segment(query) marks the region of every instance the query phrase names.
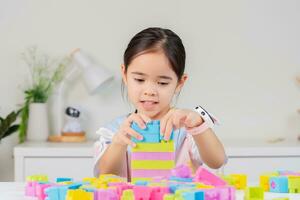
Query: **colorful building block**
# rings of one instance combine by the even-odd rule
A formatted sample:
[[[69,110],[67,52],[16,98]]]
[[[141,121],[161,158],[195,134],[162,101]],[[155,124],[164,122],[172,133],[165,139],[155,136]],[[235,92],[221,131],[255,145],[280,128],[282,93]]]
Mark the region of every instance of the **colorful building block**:
[[[76,189],[74,190],[68,190],[66,196],[66,200],[93,200],[94,198],[94,193],[92,192],[88,192],[84,190],[80,189]]]
[[[169,142],[153,143],[138,143],[137,142],[136,147],[132,148],[132,152],[174,152],[174,142],[172,141],[167,141]]]
[[[264,200],[264,189],[261,187],[248,187],[245,189],[244,200]]]
[[[245,189],[247,186],[247,175],[245,174],[230,174],[230,175],[234,180],[234,187],[237,189]]]
[[[277,177],[270,177],[269,183],[270,191],[270,192],[281,193],[288,193],[288,178],[284,176],[279,176]]]
[[[226,184],[226,182],[222,179],[216,175],[204,168],[200,166],[197,170],[195,176],[193,180],[196,182],[201,182],[208,185],[219,186],[225,186]]]
[[[289,193],[300,193],[300,176],[292,176],[288,177],[288,189]]]
[[[171,170],[174,166],[175,165],[173,160],[132,160],[131,163],[131,168],[134,169],[148,169],[150,170],[155,169],[153,170],[167,169]]]
[[[190,178],[191,176],[191,170],[188,166],[184,165],[181,165],[177,166],[173,169],[171,171],[172,175],[176,177],[186,178]]]

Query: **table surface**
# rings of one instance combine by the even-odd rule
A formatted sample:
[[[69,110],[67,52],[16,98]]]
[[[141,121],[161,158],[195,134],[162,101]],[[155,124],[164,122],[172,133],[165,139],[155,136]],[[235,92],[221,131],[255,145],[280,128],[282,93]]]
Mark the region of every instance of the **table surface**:
[[[25,183],[23,182],[0,182],[0,199],[3,200],[37,200],[37,198],[31,197],[26,197],[24,194],[24,189]],[[289,199],[290,200],[299,200],[300,198],[300,194],[281,194],[269,193],[265,193],[265,200],[271,200],[274,198],[284,197],[288,197]],[[243,191],[237,191],[236,194],[236,200],[243,200],[244,198]]]

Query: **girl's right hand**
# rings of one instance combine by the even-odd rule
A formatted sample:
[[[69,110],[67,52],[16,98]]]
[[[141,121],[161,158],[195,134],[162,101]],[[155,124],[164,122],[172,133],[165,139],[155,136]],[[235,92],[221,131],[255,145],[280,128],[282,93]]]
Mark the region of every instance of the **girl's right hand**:
[[[141,140],[143,139],[142,135],[141,135],[132,129],[131,126],[132,122],[133,122],[137,123],[140,128],[145,129],[146,127],[146,123],[150,122],[151,120],[150,118],[142,114],[134,113],[130,114],[120,127],[119,131],[114,135],[112,139],[112,143],[117,144],[124,146],[130,145],[131,147],[135,147],[136,145],[135,143],[131,141],[131,137],[135,137],[136,139]]]

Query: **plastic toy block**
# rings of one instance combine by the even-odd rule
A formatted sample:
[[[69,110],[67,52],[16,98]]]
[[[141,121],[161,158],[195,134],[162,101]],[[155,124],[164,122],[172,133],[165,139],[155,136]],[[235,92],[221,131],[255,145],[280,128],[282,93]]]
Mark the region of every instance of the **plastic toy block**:
[[[137,140],[136,138],[132,137],[132,141],[136,143],[158,143],[162,141],[163,139],[160,134],[160,122],[159,120],[155,120],[146,124],[146,128],[144,129],[140,128],[137,123],[133,122],[131,126],[132,129],[139,133],[143,136],[143,139],[141,140]],[[170,140],[173,140],[173,130],[170,137]]]
[[[137,181],[133,184],[135,185],[142,186],[147,186],[148,185],[148,181]]]
[[[48,176],[46,175],[30,175],[32,176],[27,176],[26,179],[26,181],[31,181],[44,182],[48,182]]]
[[[270,177],[269,183],[270,191],[270,192],[281,193],[288,193],[288,178],[283,176],[279,176],[277,177]]]
[[[67,191],[66,200],[93,200],[94,194],[95,193],[84,191],[86,190],[79,189],[75,189],[77,190],[69,190]]]
[[[140,200],[149,200],[151,196],[152,192],[152,188],[151,187],[143,186],[135,186],[137,185],[133,186],[133,190],[135,199]]]
[[[243,174],[230,174],[230,176],[234,178],[235,182],[234,183],[234,187],[237,189],[245,189],[247,186],[247,175]]]
[[[36,181],[28,181],[27,183],[26,181],[25,190],[25,194],[26,196],[30,196],[35,197],[36,195],[36,187],[38,184],[38,182]]]
[[[227,184],[233,186],[235,185],[236,180],[237,179],[229,175],[225,175],[227,176],[221,176],[221,178],[225,181],[226,181]]]
[[[211,185],[206,185],[202,183],[195,183],[196,186],[194,186],[198,189],[210,189],[215,187]]]
[[[205,198],[205,196],[204,191],[190,191],[188,192],[183,192],[182,195],[183,199],[186,200],[204,200]]]
[[[193,178],[184,178],[173,176],[172,176],[168,179],[172,181],[183,182],[193,182]]]
[[[207,185],[220,186],[225,186],[226,184],[226,182],[216,175],[206,169],[202,167],[199,167],[196,172],[195,176],[193,180],[196,182],[201,182]]]
[[[169,189],[171,193],[175,193],[177,190],[181,190],[181,192],[184,188],[185,191],[190,190],[195,188],[195,185],[193,184],[185,184],[173,183],[169,185]]]
[[[116,185],[115,188],[119,197],[123,194],[123,191],[128,190],[133,188],[133,185],[126,183],[124,184]]]
[[[168,187],[152,187],[152,191],[151,195],[150,200],[163,200],[164,196],[169,193],[170,193],[170,191]]]
[[[300,176],[292,176],[288,177],[288,187],[289,193],[300,193]]]
[[[153,180],[151,177],[132,177],[131,180],[131,182],[135,184],[137,181],[145,181],[149,182]]]
[[[130,190],[124,190],[120,199],[121,200],[135,200],[133,190],[129,189]]]
[[[184,165],[181,165],[177,166],[173,169],[171,171],[172,175],[176,177],[185,178],[190,178],[191,176],[191,170],[188,166]]]
[[[172,141],[168,141],[170,142],[153,143],[138,143],[137,142],[136,147],[132,148],[132,152],[174,152],[174,142]]]
[[[154,170],[138,169],[133,169],[131,172],[132,177],[155,177],[160,176],[169,177],[171,175],[170,170],[166,169],[168,170],[162,169],[164,170]]]
[[[175,165],[175,164],[174,160],[168,160],[164,161],[160,160],[132,160],[131,163],[131,168],[134,169],[150,169],[148,170],[155,169],[172,169]]]
[[[58,183],[63,182],[70,182],[74,180],[72,178],[62,177],[58,177],[60,178],[56,178],[56,182]]]
[[[220,200],[235,200],[236,198],[235,194],[236,192],[235,188],[230,186],[225,186],[223,187],[219,187],[217,188],[220,194]]]
[[[94,192],[94,200],[119,200],[119,195],[118,195],[116,190],[114,189],[99,189],[95,191]]]
[[[44,184],[38,184],[36,187],[36,198],[37,196],[39,200],[44,200],[46,198],[45,189],[51,187],[55,185],[51,183],[46,183]]]
[[[173,152],[132,152],[131,155],[131,159],[134,160],[174,160],[175,158],[175,153]]]
[[[175,199],[175,195],[171,194],[166,194],[165,196],[164,194],[163,200],[174,200]]]
[[[248,200],[264,200],[264,191],[262,187],[247,187],[245,190],[245,198],[243,199]]]

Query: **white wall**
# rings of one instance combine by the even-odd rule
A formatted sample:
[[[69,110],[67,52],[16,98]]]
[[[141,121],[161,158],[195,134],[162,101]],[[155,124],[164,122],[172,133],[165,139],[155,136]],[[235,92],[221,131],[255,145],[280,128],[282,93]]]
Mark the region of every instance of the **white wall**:
[[[54,0],[50,1],[26,0],[0,0],[0,89],[1,93],[0,106],[0,116],[5,115],[23,101],[23,91],[28,70],[20,58],[20,53],[29,45],[36,45],[52,55],[64,55],[74,48],[79,47],[87,51],[97,62],[106,66],[119,77],[119,68],[125,48],[131,37],[141,29],[151,26],[158,26],[170,28],[180,35],[184,42],[187,53],[187,72],[190,78],[179,98],[178,106],[191,108],[197,104],[203,105],[220,118],[223,124],[218,131],[218,135],[222,138],[263,139],[280,136],[295,138],[300,131],[300,118],[295,111],[299,106],[300,91],[294,80],[295,76],[300,74],[300,11],[300,2],[296,0],[216,1],[198,1],[160,0],[144,1],[137,0],[129,1],[90,1]],[[78,104],[84,106],[88,118],[86,126],[89,138],[95,138],[95,129],[117,116],[130,111],[128,104],[122,101],[120,91],[120,82],[118,78],[113,87],[95,96],[88,96],[81,79],[74,83],[69,92],[67,100],[67,104]],[[0,146],[0,181],[13,180],[13,167],[12,150],[17,141],[16,135],[4,140]]]

